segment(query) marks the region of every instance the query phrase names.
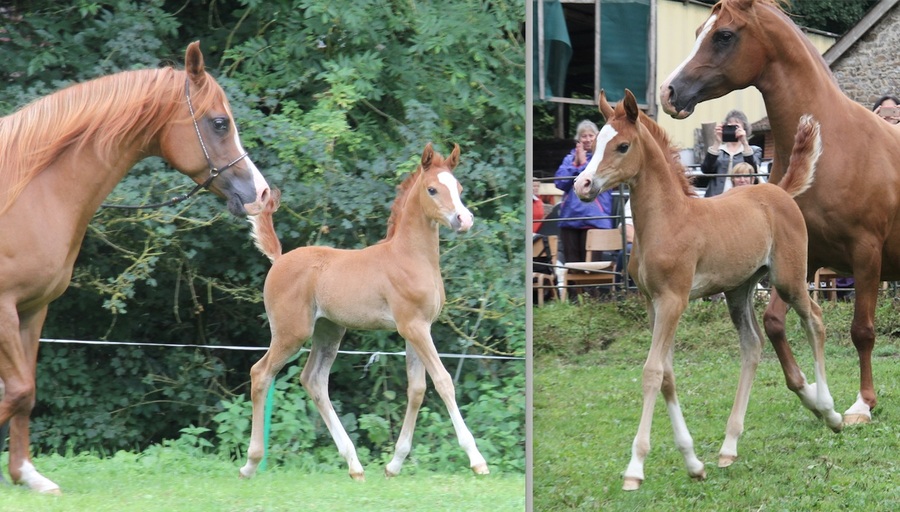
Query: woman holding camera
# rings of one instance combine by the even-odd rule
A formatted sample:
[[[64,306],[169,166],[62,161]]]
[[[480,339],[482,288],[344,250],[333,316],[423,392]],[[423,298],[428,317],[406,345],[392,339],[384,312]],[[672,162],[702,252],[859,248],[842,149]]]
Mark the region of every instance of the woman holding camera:
[[[753,169],[752,173],[757,173],[761,159],[761,148],[749,145],[749,138],[752,132],[750,124],[745,114],[738,110],[732,110],[727,114],[723,123],[718,123],[715,128],[715,141],[708,149],[700,168],[703,175],[718,175],[709,179],[706,190],[705,197],[711,197],[723,193],[728,176],[736,164],[746,161]],[[702,185],[702,180],[698,180],[698,185]]]

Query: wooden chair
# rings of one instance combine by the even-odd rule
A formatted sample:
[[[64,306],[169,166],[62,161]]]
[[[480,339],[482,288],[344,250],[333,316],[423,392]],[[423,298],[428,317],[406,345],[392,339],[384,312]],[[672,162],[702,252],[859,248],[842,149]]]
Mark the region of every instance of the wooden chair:
[[[560,296],[560,300],[567,300],[566,286],[594,284],[607,284],[614,285],[616,281],[616,261],[593,261],[602,251],[623,251],[623,235],[620,228],[613,229],[590,229],[587,234],[585,246],[587,261],[583,262],[567,262],[564,266],[564,273],[559,282],[563,287]]]
[[[544,302],[544,297],[546,290],[550,290],[551,296],[555,299],[559,299],[559,294],[556,288],[555,268],[551,268],[549,273],[545,273],[539,272],[533,269],[533,277],[534,289],[536,292],[538,306],[542,306]],[[533,255],[541,254],[545,249],[549,249],[550,255],[550,263],[554,266],[558,264],[558,237],[554,235],[550,235],[545,238],[541,238],[534,241],[533,250]]]
[[[813,300],[818,302],[818,294],[821,290],[825,299],[835,301],[837,300],[836,279],[838,276],[833,270],[823,267],[817,270],[814,276],[813,289],[812,296]]]

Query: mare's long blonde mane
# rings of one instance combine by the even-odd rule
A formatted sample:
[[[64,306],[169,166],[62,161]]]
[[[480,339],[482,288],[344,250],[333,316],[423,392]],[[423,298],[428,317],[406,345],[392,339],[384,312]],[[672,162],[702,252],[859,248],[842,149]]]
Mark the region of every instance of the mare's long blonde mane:
[[[407,199],[414,185],[425,171],[420,162],[416,170],[408,175],[397,187],[397,195],[391,207],[391,212],[387,224],[387,232],[384,238],[377,243],[385,242],[391,239],[395,234],[397,225],[402,216],[404,207]],[[432,157],[429,169],[440,168],[446,168],[444,157],[439,153],[435,151]]]
[[[128,71],[106,76],[71,86],[50,95],[37,99],[16,112],[0,119],[0,213],[12,204],[28,183],[68,150],[81,151],[91,145],[100,159],[107,161],[124,138],[141,134],[143,145],[150,141],[185,103],[184,86],[185,72],[169,68]],[[192,84],[191,95],[193,104],[198,116],[210,109],[216,100],[225,102],[224,96],[211,77],[207,76],[201,85]]]

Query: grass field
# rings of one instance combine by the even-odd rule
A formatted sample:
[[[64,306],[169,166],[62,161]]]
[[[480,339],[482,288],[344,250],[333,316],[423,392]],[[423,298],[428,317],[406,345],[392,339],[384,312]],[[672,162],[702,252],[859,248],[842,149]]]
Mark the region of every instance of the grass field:
[[[213,512],[344,511],[523,511],[525,506],[524,475],[491,475],[477,477],[464,468],[453,474],[424,473],[404,474],[392,479],[383,478],[380,467],[367,467],[367,482],[353,482],[344,471],[312,474],[297,470],[273,468],[247,481],[237,477],[239,464],[208,457],[195,457],[172,448],[163,448],[141,456],[122,452],[104,460],[91,455],[69,457],[53,456],[36,458],[36,466],[60,485],[64,493],[61,497],[38,495],[20,487],[0,486],[0,509],[4,512],[105,512]]]
[[[579,306],[557,304],[534,310],[534,511],[576,510],[633,511],[652,510],[776,511],[817,510],[900,510],[900,341],[891,335],[900,331],[900,305],[886,298],[879,307],[874,372],[879,402],[872,424],[848,427],[836,435],[802,407],[795,395],[786,389],[779,364],[767,341],[764,348],[734,466],[718,469],[717,456],[735,392],[740,363],[736,337],[723,303],[693,302],[680,325],[676,341],[675,368],[679,397],[698,457],[706,464],[707,481],[694,483],[687,475],[682,458],[674,445],[671,426],[660,396],[657,405],[643,487],[634,493],[621,491],[621,476],[628,463],[641,408],[641,372],[651,338],[642,305],[636,298],[616,303],[590,303]],[[852,304],[827,302],[823,307],[828,336],[826,351],[829,385],[840,413],[852,404],[858,389],[858,359],[848,335]],[[789,314],[789,338],[799,363],[809,377],[812,373],[812,356],[793,313]]]

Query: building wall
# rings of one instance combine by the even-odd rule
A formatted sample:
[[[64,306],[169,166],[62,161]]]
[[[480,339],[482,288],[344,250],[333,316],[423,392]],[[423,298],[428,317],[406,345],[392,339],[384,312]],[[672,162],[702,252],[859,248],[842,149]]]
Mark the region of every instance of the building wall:
[[[658,0],[656,78],[658,87],[681,62],[690,54],[696,39],[695,31],[706,21],[710,12],[710,7],[681,0]],[[685,120],[675,120],[661,112],[657,119],[659,123],[672,137],[673,142],[681,148],[692,149],[695,143],[695,130],[705,123],[722,121],[729,110],[738,109],[744,112],[752,124],[766,116],[766,110],[760,93],[754,88],[748,88],[740,91],[735,91],[721,98],[702,103],[696,107],[694,114]],[[807,33],[814,46],[823,54],[834,42],[835,38],[817,34]],[[894,53],[888,54],[893,59],[898,46],[894,46]]]
[[[839,58],[832,65],[832,70],[841,88],[851,99],[871,108],[876,100],[886,94],[900,96],[900,58],[897,53],[900,48],[900,3],[891,10]]]

